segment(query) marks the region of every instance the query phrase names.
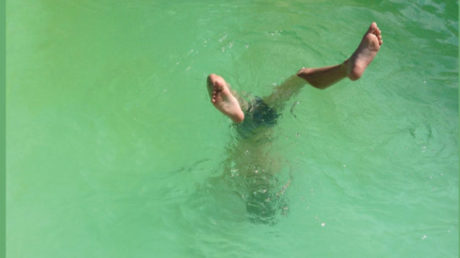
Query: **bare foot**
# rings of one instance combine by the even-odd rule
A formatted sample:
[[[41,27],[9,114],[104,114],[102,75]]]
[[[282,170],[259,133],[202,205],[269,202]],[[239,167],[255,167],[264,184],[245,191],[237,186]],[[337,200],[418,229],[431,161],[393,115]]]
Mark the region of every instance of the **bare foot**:
[[[235,97],[231,92],[229,87],[223,78],[214,74],[208,76],[207,82],[207,86],[210,97],[212,103],[217,109],[237,123],[243,122],[244,118],[244,114],[240,106],[238,101]]]
[[[380,29],[379,29],[374,21],[370,26],[368,30],[364,35],[362,41],[358,47],[349,59],[345,61],[345,65],[347,69],[347,76],[352,80],[356,80],[360,78],[369,64],[370,64],[376,55],[380,48],[383,42]]]

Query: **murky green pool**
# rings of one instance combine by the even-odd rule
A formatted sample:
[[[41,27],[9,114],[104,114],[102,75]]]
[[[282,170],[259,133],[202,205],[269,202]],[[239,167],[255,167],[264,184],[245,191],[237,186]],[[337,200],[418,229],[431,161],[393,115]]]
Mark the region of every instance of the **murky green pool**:
[[[458,3],[454,1],[366,1],[362,0],[306,1],[202,1],[10,0],[7,5],[7,257],[302,257],[458,257]],[[331,65],[343,61],[355,48],[367,26],[375,20],[384,33],[384,46],[362,79],[356,82],[345,81],[323,92],[307,86],[288,103],[263,150],[265,156],[256,163],[275,172],[270,182],[271,194],[276,197],[268,223],[261,222],[258,212],[248,212],[247,204],[252,188],[231,162],[248,154],[237,147],[238,135],[231,123],[210,105],[205,86],[206,75],[213,72],[224,76],[234,89],[259,96],[265,95],[301,67]],[[253,142],[246,150],[263,148]],[[247,170],[258,170],[247,160]]]

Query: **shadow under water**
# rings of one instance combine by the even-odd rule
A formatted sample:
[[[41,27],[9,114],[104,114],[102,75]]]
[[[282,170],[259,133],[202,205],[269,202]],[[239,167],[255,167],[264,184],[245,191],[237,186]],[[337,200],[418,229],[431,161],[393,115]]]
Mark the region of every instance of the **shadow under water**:
[[[285,192],[290,183],[290,178],[285,183],[279,176],[279,172],[283,170],[282,162],[280,157],[275,156],[272,150],[273,134],[273,128],[276,124],[279,115],[274,108],[269,107],[262,99],[256,97],[249,103],[249,107],[245,113],[245,119],[243,123],[234,126],[237,133],[234,142],[227,149],[228,156],[224,163],[224,171],[223,175],[224,179],[243,200],[245,204],[249,220],[254,223],[268,224],[272,225],[276,223],[280,215],[286,215],[288,210],[288,204]]]

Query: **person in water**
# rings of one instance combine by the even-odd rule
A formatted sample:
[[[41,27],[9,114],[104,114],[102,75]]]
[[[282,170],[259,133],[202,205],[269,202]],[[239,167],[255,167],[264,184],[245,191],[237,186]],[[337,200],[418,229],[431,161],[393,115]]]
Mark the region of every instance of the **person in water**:
[[[235,123],[238,134],[238,141],[233,142],[228,149],[228,157],[224,164],[224,177],[231,178],[228,182],[238,185],[237,190],[244,201],[250,220],[255,223],[276,224],[276,215],[287,211],[287,201],[284,194],[291,181],[282,184],[275,175],[283,169],[280,160],[271,149],[271,137],[273,130],[269,130],[274,126],[285,103],[307,83],[318,89],[324,89],[346,78],[354,81],[360,78],[368,66],[372,62],[379,50],[383,42],[381,32],[376,23],[372,23],[364,35],[358,47],[352,55],[342,63],[337,65],[318,68],[302,68],[283,83],[275,88],[272,94],[263,98],[255,97],[248,101],[232,90],[229,85],[222,77],[215,74],[210,74],[207,79],[207,86],[211,101],[215,108],[231,119]]]
[[[264,98],[256,98],[251,104],[239,96],[236,92],[232,91],[228,83],[221,76],[214,74],[210,74],[207,79],[207,86],[211,101],[215,108],[231,119],[234,123],[241,123],[249,118],[254,121],[256,125],[260,123],[274,123],[277,116],[276,109],[281,107],[288,99],[307,83],[316,88],[320,89],[324,89],[340,81],[346,77],[353,81],[358,80],[372,61],[378,52],[383,42],[381,32],[376,23],[374,21],[364,35],[358,47],[352,55],[342,63],[332,66],[317,68],[303,68],[298,71],[296,75],[292,76],[285,82],[276,88],[272,94]]]

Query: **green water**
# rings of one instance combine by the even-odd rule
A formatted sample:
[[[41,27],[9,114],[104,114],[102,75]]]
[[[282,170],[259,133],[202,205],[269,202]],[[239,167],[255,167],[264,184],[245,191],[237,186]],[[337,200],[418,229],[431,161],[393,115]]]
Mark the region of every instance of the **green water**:
[[[338,0],[334,1],[169,1],[9,0],[7,7],[7,257],[382,257],[458,257],[458,2],[445,0],[391,1]],[[261,96],[269,94],[274,87],[303,66],[312,67],[336,64],[349,56],[372,20],[383,30],[384,43],[377,57],[361,80],[354,82],[345,80],[323,92],[308,86],[289,102],[273,132],[266,158],[267,168],[276,163],[277,192],[281,190],[282,199],[270,224],[254,222],[245,207],[246,183],[226,170],[225,162],[236,157],[231,152],[237,136],[231,122],[211,107],[205,88],[206,74],[219,73],[237,90]]]

